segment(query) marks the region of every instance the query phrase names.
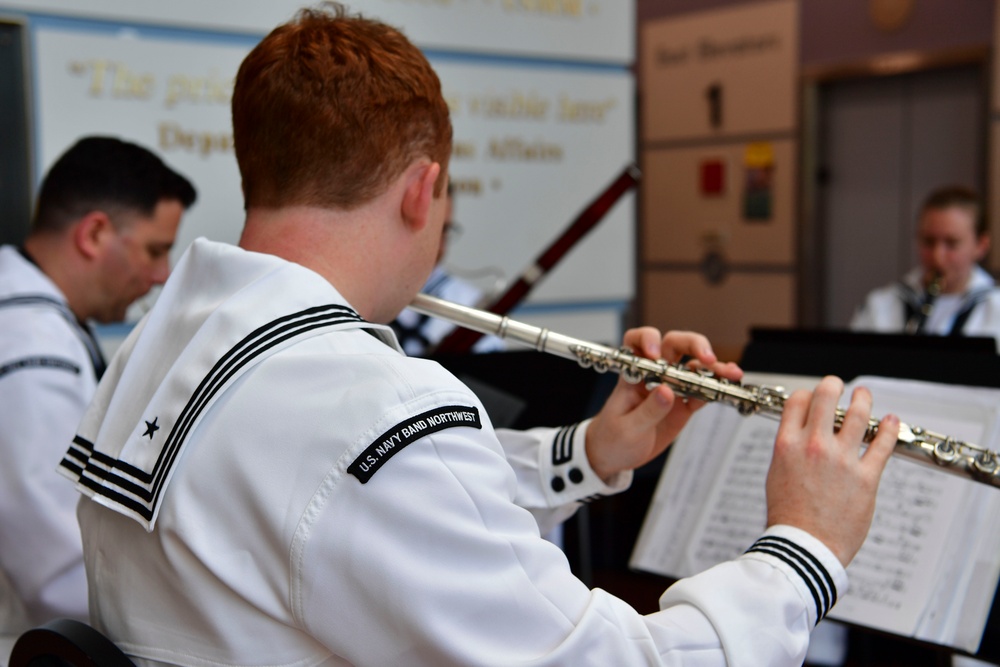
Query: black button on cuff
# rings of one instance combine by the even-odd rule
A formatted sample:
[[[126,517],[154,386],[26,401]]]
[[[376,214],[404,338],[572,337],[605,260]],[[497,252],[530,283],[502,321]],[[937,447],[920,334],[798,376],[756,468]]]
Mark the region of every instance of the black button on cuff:
[[[551,487],[554,491],[558,493],[564,490],[566,485],[564,480],[560,477],[557,476],[552,478],[551,483]]]
[[[572,468],[568,473],[569,480],[575,484],[579,484],[584,481],[584,476],[582,472],[579,468]]]

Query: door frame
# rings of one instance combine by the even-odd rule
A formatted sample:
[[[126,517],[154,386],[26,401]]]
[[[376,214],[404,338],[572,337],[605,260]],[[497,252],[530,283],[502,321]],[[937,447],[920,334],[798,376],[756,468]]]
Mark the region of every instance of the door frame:
[[[4,211],[0,225],[0,243],[21,243],[29,232],[34,198],[34,180],[32,88],[28,25],[25,20],[0,14],[0,49],[6,52],[5,59],[9,58],[8,66],[0,67],[0,108],[0,121],[5,133],[4,147],[0,156],[3,160],[4,189],[0,193],[0,210]]]
[[[803,66],[800,75],[800,124],[799,217],[797,247],[799,261],[797,265],[797,322],[804,327],[821,327],[825,309],[826,267],[821,245],[826,227],[816,181],[820,178],[820,88],[825,84],[841,81],[867,79],[916,73],[959,66],[979,66],[983,73],[984,107],[982,111],[983,129],[989,132],[989,101],[991,97],[991,50],[989,46],[933,51],[907,51],[883,54],[862,60],[831,65]],[[992,220],[989,209],[990,193],[985,189],[990,185],[988,176],[984,179],[982,196],[988,220]],[[988,141],[983,147],[983,166],[989,171]]]

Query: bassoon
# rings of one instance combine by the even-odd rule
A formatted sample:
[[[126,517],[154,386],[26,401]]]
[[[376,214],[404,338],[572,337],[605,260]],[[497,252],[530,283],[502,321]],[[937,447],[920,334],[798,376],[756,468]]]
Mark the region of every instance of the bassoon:
[[[637,166],[629,164],[570,224],[555,241],[551,243],[499,298],[484,308],[488,312],[503,315],[509,312],[523,300],[534,287],[538,280],[554,267],[579,240],[592,230],[618,200],[639,182],[641,174]],[[483,334],[469,329],[458,328],[439,342],[432,352],[443,354],[459,354],[469,352]]]

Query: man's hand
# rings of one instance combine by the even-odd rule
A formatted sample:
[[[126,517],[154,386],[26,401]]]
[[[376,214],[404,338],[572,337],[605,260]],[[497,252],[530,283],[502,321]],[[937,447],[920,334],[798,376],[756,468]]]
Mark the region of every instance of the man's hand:
[[[641,384],[630,384],[620,378],[614,391],[589,426],[586,436],[586,447],[591,467],[604,480],[621,471],[635,469],[655,458],[671,444],[690,417],[704,403],[696,400],[679,401],[669,386],[661,385],[650,391]],[[650,326],[627,331],[624,338],[625,346],[650,359],[663,359],[676,364],[683,356],[692,357],[692,366],[706,368],[722,378],[736,381],[742,377],[742,372],[734,363],[719,363],[706,337],[689,332],[670,332],[661,338],[658,330]]]
[[[795,526],[808,532],[828,546],[845,566],[853,559],[867,535],[873,517],[877,490],[882,472],[895,446],[899,428],[899,418],[890,415],[881,420],[876,437],[862,455],[860,449],[870,416],[872,398],[867,389],[859,388],[854,391],[841,428],[834,433],[834,413],[844,385],[839,378],[825,377],[812,393],[805,391],[796,392],[785,402],[766,485],[769,525],[782,524]]]

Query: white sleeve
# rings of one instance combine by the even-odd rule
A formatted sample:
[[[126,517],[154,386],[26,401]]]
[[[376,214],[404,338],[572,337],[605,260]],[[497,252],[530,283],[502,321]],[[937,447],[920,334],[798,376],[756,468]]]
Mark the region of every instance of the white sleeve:
[[[660,600],[661,609],[668,610],[676,605],[693,606],[703,613],[717,633],[729,667],[754,667],[758,665],[800,665],[805,658],[809,634],[848,588],[847,574],[838,559],[820,542],[804,531],[790,526],[774,526],[767,530],[745,555],[678,582],[664,593]],[[755,613],[767,621],[762,624],[746,623]]]
[[[905,325],[905,307],[894,287],[890,286],[877,289],[869,293],[854,314],[850,323],[850,330],[864,332],[901,332]]]
[[[93,387],[92,372],[81,360],[59,355],[46,358],[61,360],[65,365],[42,366],[38,356],[9,358],[0,364],[8,371],[0,375],[0,403],[3,407],[3,423],[0,429],[0,450],[4,462],[0,477],[0,565],[35,623],[62,616],[88,619],[87,588],[76,508],[79,494],[55,469],[72,439]]]
[[[346,475],[309,512],[309,524],[298,528],[309,540],[294,550],[292,596],[295,620],[313,637],[353,664],[460,665],[694,665],[701,667],[760,665],[800,666],[814,615],[814,601],[789,564],[767,552],[754,553],[693,579],[664,596],[663,609],[646,617],[602,589],[591,590],[573,575],[562,551],[540,537],[535,518],[515,503],[521,487],[490,429],[455,428],[431,434],[408,446],[365,485]],[[332,609],[351,609],[355,613],[331,615]],[[415,415],[427,406],[413,405]]]
[[[1000,354],[1000,288],[994,288],[984,300],[976,306],[963,331],[966,336],[990,336],[995,338],[998,354]]]
[[[850,331],[874,331],[876,326],[875,319],[873,313],[872,295],[868,295],[859,307],[855,311],[849,324]]]
[[[533,513],[543,535],[574,514],[581,504],[626,490],[632,482],[632,471],[620,473],[608,480],[601,480],[591,467],[586,453],[585,436],[590,419],[578,424],[556,428],[537,428],[521,431],[498,429],[496,433],[508,461],[516,475],[518,490],[515,503]]]

